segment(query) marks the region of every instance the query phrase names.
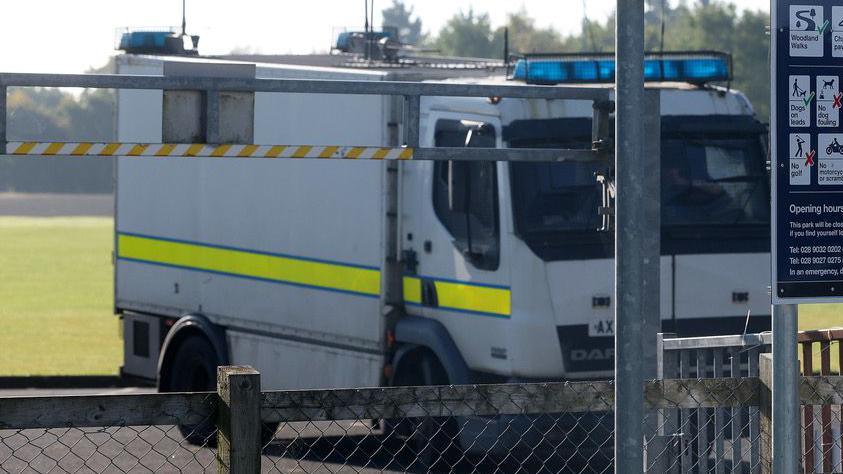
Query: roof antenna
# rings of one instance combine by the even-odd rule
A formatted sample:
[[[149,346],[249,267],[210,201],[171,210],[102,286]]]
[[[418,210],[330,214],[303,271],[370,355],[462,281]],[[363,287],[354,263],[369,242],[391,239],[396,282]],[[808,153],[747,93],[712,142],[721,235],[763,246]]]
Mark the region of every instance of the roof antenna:
[[[186,36],[186,0],[182,0],[183,11],[182,14],[182,30],[181,34],[183,37]]]
[[[593,30],[587,13],[587,9],[586,0],[582,0],[584,21],[585,21],[585,26],[587,30],[591,44],[592,52],[600,52],[597,46]]]
[[[364,17],[365,21],[364,26],[364,32],[368,33],[369,31],[369,13],[368,0],[364,0]]]
[[[660,36],[660,53],[664,54],[665,37],[666,11],[667,7],[666,0],[662,0],[661,5],[661,22],[660,29],[661,27]]]

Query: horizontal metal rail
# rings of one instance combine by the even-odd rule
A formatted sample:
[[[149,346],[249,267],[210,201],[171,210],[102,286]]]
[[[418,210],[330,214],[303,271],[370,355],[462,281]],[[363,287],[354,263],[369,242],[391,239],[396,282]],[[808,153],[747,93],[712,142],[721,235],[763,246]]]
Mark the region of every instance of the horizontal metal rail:
[[[299,159],[396,160],[438,160],[485,161],[592,162],[600,154],[590,150],[515,149],[469,148],[443,147],[433,148],[328,146],[294,145],[257,145],[225,144],[219,145],[197,144],[54,142],[9,142],[6,146],[6,154],[17,156],[47,156],[108,157],[115,156],[192,158],[197,157],[282,159],[286,158]]]
[[[326,80],[220,78],[140,75],[73,74],[10,73],[0,73],[0,87],[67,87],[90,88],[180,90],[208,90],[254,92],[348,94],[412,96],[491,97],[545,99],[586,100],[596,102],[606,102],[610,100],[610,90],[606,88],[471,84],[382,81],[348,81]]]
[[[680,338],[667,338],[663,339],[663,350],[667,351],[703,349],[708,349],[763,346],[772,344],[772,333],[767,332],[765,333],[738,335],[715,336]]]
[[[353,81],[176,76],[78,74],[0,73],[0,153],[27,156],[126,156],[118,150],[142,150],[128,155],[135,156],[225,157],[270,158],[407,159],[437,161],[460,160],[468,161],[609,162],[613,155],[612,143],[608,134],[608,119],[612,109],[611,92],[608,88],[410,82],[376,81]],[[407,119],[405,130],[405,147],[384,148],[363,146],[321,147],[306,145],[269,145],[265,147],[251,144],[233,144],[217,143],[218,111],[210,100],[205,104],[207,117],[213,117],[206,125],[206,144],[172,144],[21,142],[7,143],[6,120],[6,97],[9,87],[61,87],[160,90],[182,90],[203,91],[213,98],[221,91],[245,92],[389,95],[404,97]],[[593,119],[602,126],[594,127],[593,149],[508,149],[419,147],[420,114],[419,101],[420,96],[473,97],[592,101],[594,110]]]

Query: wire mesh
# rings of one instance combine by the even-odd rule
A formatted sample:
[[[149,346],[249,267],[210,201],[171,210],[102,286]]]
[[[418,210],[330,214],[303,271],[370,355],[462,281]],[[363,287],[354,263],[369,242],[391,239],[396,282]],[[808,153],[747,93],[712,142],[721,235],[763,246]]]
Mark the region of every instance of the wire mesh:
[[[645,464],[649,472],[669,473],[690,472],[709,473],[750,473],[759,472],[761,468],[759,453],[761,434],[758,428],[759,416],[757,393],[759,388],[757,379],[717,379],[675,380],[678,386],[675,391],[686,394],[689,398],[671,404],[671,397],[666,397],[659,402],[668,408],[649,411],[645,419]]]
[[[837,329],[816,331],[806,331],[799,334],[799,341],[801,345],[800,357],[803,375],[812,378],[803,380],[803,392],[807,397],[807,401],[803,399],[801,431],[802,466],[805,472],[821,472],[825,473],[843,472],[842,452],[843,448],[843,440],[840,398],[840,387],[827,377],[841,374],[841,362],[843,362],[843,347],[840,343],[843,338],[843,330]]]
[[[262,470],[282,472],[561,472],[606,473],[614,471],[614,421],[613,416],[614,386],[612,382],[582,382],[561,384],[430,387],[417,387],[401,391],[377,389],[308,392],[276,392],[264,404],[265,429],[276,434],[265,442],[262,454]],[[648,383],[646,394],[650,410],[644,422],[646,437],[646,464],[649,472],[758,472],[760,465],[757,454],[761,434],[757,428],[759,383],[757,378],[672,380]]]
[[[525,385],[421,387],[396,392],[378,389],[350,391],[324,391],[318,397],[319,406],[313,406],[313,397],[290,397],[287,402],[265,410],[271,419],[305,419],[317,413],[337,413],[337,417],[319,416],[319,421],[300,421],[277,424],[273,422],[265,424],[268,431],[275,431],[275,437],[264,444],[262,464],[265,471],[290,472],[365,472],[384,471],[407,472],[573,472],[599,473],[612,472],[613,414],[609,410],[535,413],[543,405],[553,404],[535,394],[552,394],[552,390],[538,390]],[[572,397],[593,398],[570,408],[577,410],[596,405],[611,408],[613,385],[603,382],[600,386],[585,384],[560,384]]]
[[[547,472],[608,473],[614,471],[614,382],[607,381],[555,383],[410,387],[262,392],[260,415],[247,422],[262,430],[260,459],[262,472]],[[218,394],[206,393],[55,399],[2,400],[4,410],[0,415],[0,428],[0,472],[200,472],[217,470],[216,436],[221,404]],[[761,471],[763,445],[769,442],[759,424],[763,389],[758,377],[650,380],[643,389],[648,412],[644,420],[645,464],[648,472],[753,473]],[[813,410],[811,433],[815,433],[812,465],[816,472],[835,472],[840,470],[840,406]],[[836,377],[803,378],[803,402],[822,406],[843,402],[843,379]],[[44,414],[32,408],[60,407],[68,413]]]
[[[17,429],[0,429],[0,473],[45,473],[66,472],[70,473],[111,472],[141,473],[146,472],[199,472],[216,470],[216,426],[214,409],[215,395],[208,394],[204,403],[206,408],[197,413],[189,407],[180,413],[172,415],[174,425],[131,425],[115,424],[108,426]],[[44,418],[52,415],[44,413],[33,413],[33,419]],[[90,420],[83,424],[97,424],[95,415]],[[119,404],[119,397],[114,397],[114,402]],[[123,406],[124,410],[132,410],[130,406]]]

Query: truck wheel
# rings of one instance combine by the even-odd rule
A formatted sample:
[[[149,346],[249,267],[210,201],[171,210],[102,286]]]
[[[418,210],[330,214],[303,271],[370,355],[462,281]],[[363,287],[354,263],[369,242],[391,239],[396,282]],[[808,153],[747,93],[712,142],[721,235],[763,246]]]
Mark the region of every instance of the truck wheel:
[[[168,389],[173,392],[199,392],[216,390],[216,370],[218,357],[210,343],[202,336],[189,336],[179,345],[173,358],[169,374]],[[194,425],[179,425],[178,429],[188,442],[195,445],[216,445],[216,428],[214,419],[208,419]]]
[[[192,392],[215,391],[217,383],[217,365],[218,357],[211,345],[204,337],[193,335],[186,338],[179,346],[173,359],[168,386],[171,392]],[[213,418],[194,425],[179,425],[178,428],[184,438],[191,444],[212,446],[216,446],[216,426]],[[261,426],[261,437],[262,447],[270,444],[280,423],[268,423]]]
[[[406,443],[414,457],[412,469],[420,469],[426,472],[454,472],[456,465],[464,455],[460,446],[458,423],[455,417],[426,417],[388,420],[387,427],[391,429],[392,435]],[[410,355],[411,359],[404,361],[396,374],[393,386],[417,386],[448,385],[449,381],[445,369],[434,355],[426,351],[420,351]]]

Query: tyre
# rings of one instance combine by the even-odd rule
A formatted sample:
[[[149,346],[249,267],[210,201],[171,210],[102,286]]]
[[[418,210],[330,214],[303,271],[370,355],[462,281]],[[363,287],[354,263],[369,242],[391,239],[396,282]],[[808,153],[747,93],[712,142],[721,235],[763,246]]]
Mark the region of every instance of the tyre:
[[[457,419],[452,417],[425,417],[387,420],[386,425],[390,434],[410,448],[410,453],[413,457],[409,466],[412,471],[433,472],[453,472],[463,455],[460,445]],[[402,361],[393,382],[393,386],[416,386],[449,385],[447,373],[436,357],[428,351],[421,350],[407,356],[409,360]]]
[[[176,392],[193,392],[216,391],[217,383],[217,366],[219,358],[209,341],[202,336],[194,335],[186,338],[178,347],[173,359],[168,386],[169,391]],[[214,419],[208,419],[198,424],[192,425],[179,425],[178,428],[185,440],[192,444],[202,446],[216,446],[216,427]],[[261,425],[261,441],[263,446],[268,445],[273,439],[279,423],[270,423]]]
[[[216,374],[218,357],[211,344],[204,337],[193,335],[186,338],[178,347],[172,360],[172,365],[169,371],[168,391],[177,392],[193,392],[216,391]],[[215,420],[209,419],[194,425],[179,425],[178,428],[184,438],[190,443],[196,445],[216,445],[216,429]]]

